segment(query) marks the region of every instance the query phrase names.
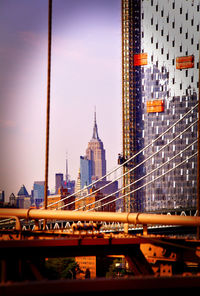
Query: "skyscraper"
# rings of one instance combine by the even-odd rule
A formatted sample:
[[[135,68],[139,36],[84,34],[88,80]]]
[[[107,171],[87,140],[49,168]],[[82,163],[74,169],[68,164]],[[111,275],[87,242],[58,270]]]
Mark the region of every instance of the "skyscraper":
[[[23,185],[22,185],[17,195],[17,207],[20,208],[29,208],[31,204],[31,200],[27,190],[25,186]]]
[[[57,194],[58,193],[58,189],[62,187],[63,183],[63,174],[61,173],[56,173],[55,176],[55,193]]]
[[[91,184],[91,160],[87,159],[87,157],[85,156],[80,156],[80,177],[81,185],[81,189],[85,187],[83,186],[89,186],[87,185]]]
[[[86,158],[91,161],[91,178],[92,180],[96,180],[105,175],[106,173],[106,167],[105,150],[103,146],[103,142],[100,139],[98,133],[98,129],[96,121],[96,112],[95,110],[94,117],[94,122],[93,133],[92,138],[88,144],[88,147],[86,151]]]
[[[36,208],[37,208],[41,207],[43,202],[44,202],[44,188],[45,182],[43,181],[35,181],[33,187],[33,198]]]
[[[123,155],[125,159],[129,158],[155,139],[180,118],[191,108],[196,105],[199,85],[198,78],[199,56],[200,5],[200,1],[174,0],[122,0],[122,88],[123,144]],[[157,171],[150,176],[126,189],[127,196],[124,201],[125,211],[151,211],[182,207],[196,207],[196,158],[194,157],[184,165],[177,168],[151,185],[143,188],[128,195],[128,192],[154,179],[183,160],[197,149],[195,143],[191,148],[177,157],[168,165]],[[186,147],[187,145],[192,144],[197,137],[197,126],[192,126],[190,130],[186,132],[168,148],[160,152],[137,169],[123,177],[125,186],[140,178],[163,163]],[[170,134],[164,136],[150,147],[143,153],[137,156],[128,166],[124,166],[124,173],[158,150],[172,139],[188,125],[197,119],[197,110],[195,109],[189,116],[172,129]]]

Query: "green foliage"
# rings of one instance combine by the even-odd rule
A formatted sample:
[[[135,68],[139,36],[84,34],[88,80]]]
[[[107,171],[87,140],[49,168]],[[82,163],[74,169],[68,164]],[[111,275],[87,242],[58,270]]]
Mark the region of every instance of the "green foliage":
[[[70,258],[48,258],[50,259],[46,260],[45,265],[46,277],[49,279],[75,279],[77,274],[83,272],[80,268],[77,262],[76,262],[74,258],[68,257]]]
[[[107,273],[106,272],[106,277],[108,278],[113,277],[111,278],[121,277],[125,275],[126,274],[126,270],[123,268],[122,267],[122,260],[120,259],[115,259],[111,265],[110,264],[109,269]]]

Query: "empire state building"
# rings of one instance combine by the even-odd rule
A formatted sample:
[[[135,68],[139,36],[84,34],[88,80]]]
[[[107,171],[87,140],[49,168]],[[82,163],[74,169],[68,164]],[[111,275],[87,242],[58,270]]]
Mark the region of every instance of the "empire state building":
[[[103,146],[103,143],[99,137],[98,133],[98,129],[96,121],[96,111],[94,114],[94,122],[93,133],[92,138],[88,144],[88,148],[86,150],[86,156],[89,161],[90,159],[91,165],[91,177],[92,181],[96,180],[105,175],[106,173],[106,167],[105,150]]]

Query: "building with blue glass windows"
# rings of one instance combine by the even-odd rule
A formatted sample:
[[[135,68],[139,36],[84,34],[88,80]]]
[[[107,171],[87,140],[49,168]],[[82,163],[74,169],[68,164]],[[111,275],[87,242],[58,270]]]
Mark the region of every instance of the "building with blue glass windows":
[[[124,210],[128,212],[160,212],[172,209],[195,209],[197,192],[197,156],[193,157],[183,165],[176,166],[195,153],[197,146],[195,142],[197,138],[197,125],[192,126],[164,150],[160,151],[161,147],[167,144],[182,131],[197,119],[197,108],[193,109],[198,102],[199,84],[199,42],[200,20],[200,0],[178,0],[122,0],[122,112],[123,154],[124,160],[138,154],[128,165],[124,167],[124,185],[125,189]],[[169,133],[163,136],[146,150],[139,154],[138,152],[166,131],[172,125],[179,121]],[[184,120],[180,119],[191,109],[193,110]],[[173,157],[173,161],[165,165],[163,164]],[[181,153],[189,144],[191,148]],[[129,173],[130,168],[138,167]],[[168,174],[163,174],[173,168]],[[155,180],[160,175],[164,177]],[[158,169],[162,163],[162,168]],[[142,165],[138,166],[142,161]]]
[[[44,202],[44,188],[45,182],[43,181],[35,181],[33,187],[33,197],[34,203],[36,207],[37,208],[41,207],[43,202]]]
[[[92,180],[91,178],[92,176],[91,164],[91,160],[87,159],[87,157],[85,156],[80,156],[80,177],[81,185],[81,189],[90,184],[91,184]]]

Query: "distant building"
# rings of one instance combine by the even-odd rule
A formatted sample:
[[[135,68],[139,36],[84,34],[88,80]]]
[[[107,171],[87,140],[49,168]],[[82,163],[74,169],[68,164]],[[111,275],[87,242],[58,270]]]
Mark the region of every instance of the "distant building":
[[[18,209],[19,208],[29,208],[31,205],[31,199],[29,194],[25,186],[23,185],[22,185],[17,195],[16,201]]]
[[[4,203],[5,201],[5,194],[4,190],[0,190],[0,203]]]
[[[96,111],[94,117],[94,123],[92,139],[90,141],[86,150],[86,155],[80,157],[80,169],[76,185],[76,192],[82,189],[80,193],[76,194],[76,201],[75,208],[84,210],[93,209],[97,204],[90,206],[89,207],[89,203],[96,202],[107,195],[111,195],[109,197],[104,199],[104,202],[99,202],[100,206],[97,210],[101,209],[103,211],[115,211],[116,209],[115,202],[111,203],[108,205],[103,206],[103,204],[112,200],[118,197],[118,193],[114,194],[118,189],[118,182],[106,181],[106,177],[94,184],[94,187],[91,182],[93,182],[106,175],[106,165],[105,150],[103,146],[103,143],[100,139],[98,133],[98,129],[96,121]],[[78,199],[87,195],[93,190],[99,189],[104,186],[106,187],[91,196],[87,197],[83,199]],[[87,187],[90,183],[92,187]]]
[[[75,209],[79,210],[79,209],[83,211],[83,210],[85,211],[90,210],[95,208],[95,204],[90,206],[89,204],[95,202],[95,195],[90,195],[92,196],[89,196],[85,198],[81,199],[80,197],[76,197],[75,208]],[[84,189],[82,192],[82,193],[81,197],[86,196],[88,193],[88,189]]]
[[[61,173],[56,173],[55,176],[55,192],[57,195],[59,188],[61,188],[63,184],[63,174]]]
[[[75,192],[79,192],[81,189],[81,179],[80,170],[79,168],[78,175],[75,188]],[[76,198],[77,197],[81,196],[81,193],[77,193],[79,194],[76,194]]]
[[[102,211],[115,212],[116,210],[116,204],[115,200],[116,196],[111,194],[108,195],[111,195],[107,198],[103,199],[106,195],[107,194],[103,194],[100,190],[96,192],[95,193],[96,189],[93,185],[93,187],[94,188],[90,189],[90,195],[89,196],[82,199],[80,197],[76,198],[75,207],[75,209],[85,211],[91,210],[98,211]],[[86,188],[82,193],[82,197],[87,195],[88,194],[88,190]],[[95,192],[92,194],[93,190]]]
[[[15,193],[11,193],[10,197],[9,198],[9,202],[11,207],[16,207],[17,205],[17,200],[15,195],[13,194]]]
[[[73,194],[75,190],[75,180],[70,180],[70,176],[68,172],[68,160],[66,156],[66,167],[65,180],[62,181],[62,187],[63,189],[67,189],[67,190],[69,194]]]
[[[96,120],[96,113],[95,111],[94,118],[94,122],[93,133],[92,138],[88,144],[88,146],[86,152],[86,159],[90,160],[91,163],[90,166],[88,166],[91,170],[91,178],[92,180],[96,180],[105,175],[106,173],[106,165],[105,150],[103,146],[103,142],[100,139],[98,134],[98,130]]]
[[[67,196],[68,192],[67,193],[67,189],[59,189],[58,194],[49,195],[47,201],[47,205],[49,210],[54,210],[63,209],[62,206],[64,205],[64,201],[62,201],[63,198]],[[53,203],[55,203],[57,204],[53,204]],[[50,206],[52,204],[54,205]]]
[[[87,157],[85,156],[80,156],[80,175],[81,189],[85,187],[83,186],[88,186],[92,181],[91,176],[92,178],[92,173],[91,160],[87,159]]]
[[[101,189],[101,191],[104,195],[108,195],[112,194],[116,196],[117,198],[119,194],[117,193],[115,194],[116,191],[118,191],[118,181],[113,181],[115,182],[110,181],[106,181],[102,180],[104,181],[99,181],[93,186],[97,189],[101,188],[102,187],[106,186],[106,187]]]
[[[60,193],[62,197],[62,199],[65,198],[63,202],[63,203],[65,206],[64,205],[63,210],[69,210],[73,211],[75,208],[75,196],[72,195],[72,197],[69,191],[66,189],[61,188],[60,191]],[[67,196],[69,196],[70,194],[70,197]]]
[[[84,257],[75,257],[75,261],[78,263],[80,268],[83,272],[84,273],[81,273],[76,276],[78,280],[79,279],[92,278],[96,278],[96,256],[88,256]]]
[[[69,194],[73,194],[75,190],[75,180],[69,180],[68,178],[68,181],[63,181],[62,188],[67,189]]]
[[[33,195],[34,205],[37,209],[38,208],[43,206],[44,198],[44,190],[45,182],[43,181],[35,181],[33,187]]]
[[[82,189],[92,183],[92,181],[98,180],[99,178],[103,177],[106,173],[106,167],[105,150],[103,146],[103,142],[100,139],[98,133],[98,129],[96,121],[96,111],[94,114],[94,123],[92,139],[90,141],[86,150],[86,155],[80,157],[80,169],[78,178],[75,191]],[[106,180],[105,177],[104,180]]]

